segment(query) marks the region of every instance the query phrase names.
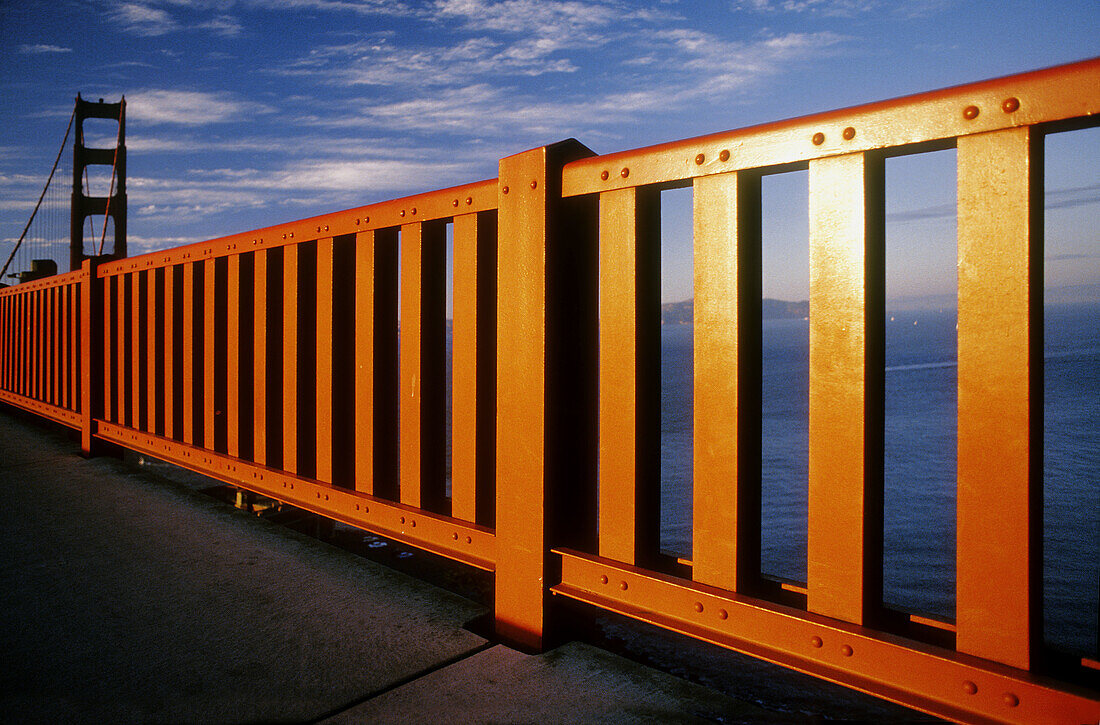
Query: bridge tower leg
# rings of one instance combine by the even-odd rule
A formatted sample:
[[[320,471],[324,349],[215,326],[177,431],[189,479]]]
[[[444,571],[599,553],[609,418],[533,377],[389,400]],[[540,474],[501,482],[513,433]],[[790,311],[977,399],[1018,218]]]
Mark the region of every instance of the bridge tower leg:
[[[110,217],[113,222],[113,247],[102,256],[107,259],[119,259],[127,257],[126,234],[126,219],[127,199],[126,195],[125,98],[116,103],[106,103],[101,99],[97,102],[86,101],[78,95],[76,99],[72,202],[71,207],[71,235],[70,270],[80,269],[84,259],[99,255],[97,240],[92,240],[92,252],[86,253],[84,247],[84,223],[88,216]],[[83,122],[89,118],[101,118],[118,122],[117,142],[114,148],[89,148],[84,145]],[[86,167],[91,165],[114,166],[114,193],[107,196],[88,196],[84,194],[83,179]]]

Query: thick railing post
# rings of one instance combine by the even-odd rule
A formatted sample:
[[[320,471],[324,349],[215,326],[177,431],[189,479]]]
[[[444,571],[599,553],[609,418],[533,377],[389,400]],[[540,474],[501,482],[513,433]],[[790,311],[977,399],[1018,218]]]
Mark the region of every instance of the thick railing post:
[[[80,387],[81,393],[80,409],[81,413],[81,449],[84,456],[91,456],[96,414],[99,408],[103,387],[102,353],[103,301],[102,286],[96,273],[96,260],[86,258],[82,263],[82,276],[80,284],[80,356],[79,360],[81,381]]]
[[[561,430],[573,413],[555,403],[555,396],[565,399],[571,394],[565,390],[570,364],[562,351],[565,336],[578,345],[577,330],[565,330],[567,314],[557,301],[573,284],[568,275],[584,275],[583,262],[568,269],[560,261],[574,252],[583,254],[567,235],[574,225],[564,218],[560,197],[561,167],[571,160],[591,155],[589,150],[572,140],[501,159],[499,170],[498,262],[497,275],[497,404],[496,449],[497,495],[496,631],[503,639],[520,646],[537,649],[544,645],[548,589],[553,572],[548,571],[555,520],[551,507],[566,499],[573,508],[578,522],[590,519],[594,505],[577,492],[582,478],[556,469],[565,444]]]
[[[958,353],[957,644],[959,651],[1030,670],[1042,635],[1042,436],[1043,344],[1042,325],[1043,139],[1036,130],[1022,127],[958,139],[958,230],[959,262]]]

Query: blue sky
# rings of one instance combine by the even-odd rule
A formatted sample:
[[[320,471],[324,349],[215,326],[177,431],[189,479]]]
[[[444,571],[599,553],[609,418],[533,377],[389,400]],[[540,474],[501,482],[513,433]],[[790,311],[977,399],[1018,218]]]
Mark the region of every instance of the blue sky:
[[[133,253],[194,241],[496,175],[498,158],[571,136],[602,153],[791,117],[1100,56],[1100,4],[1095,0],[972,2],[961,0],[761,0],[620,2],[616,0],[392,2],[373,0],[0,0],[0,253],[6,253],[24,225],[59,146],[75,95],[127,101],[129,237]],[[929,158],[893,160],[889,169],[891,295],[944,294],[953,286],[953,154],[942,151]],[[1100,185],[1100,136],[1095,129],[1051,141],[1048,275],[1058,285],[1100,283],[1096,223]],[[765,294],[804,299],[805,181],[796,174],[765,185]],[[665,299],[690,297],[688,196],[668,194]],[[88,143],[114,144],[111,124],[88,124]]]

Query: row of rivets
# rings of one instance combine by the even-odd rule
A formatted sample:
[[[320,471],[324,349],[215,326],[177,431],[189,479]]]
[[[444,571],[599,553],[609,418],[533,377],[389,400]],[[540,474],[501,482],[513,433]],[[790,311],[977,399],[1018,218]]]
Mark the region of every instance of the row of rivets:
[[[452,532],[452,539],[456,541],[459,540],[459,532]],[[465,540],[467,544],[472,544],[472,537],[466,535]]]
[[[457,198],[452,201],[452,207],[458,207],[460,202]],[[465,202],[466,205],[471,205],[473,200],[472,201],[472,197],[466,197]]]
[[[1009,114],[1016,112],[1020,107],[1020,102],[1018,98],[1014,97],[1008,97],[1001,104],[1001,108],[1004,113]],[[975,105],[970,105],[963,109],[963,115],[966,120],[975,120],[980,114],[980,108]]]

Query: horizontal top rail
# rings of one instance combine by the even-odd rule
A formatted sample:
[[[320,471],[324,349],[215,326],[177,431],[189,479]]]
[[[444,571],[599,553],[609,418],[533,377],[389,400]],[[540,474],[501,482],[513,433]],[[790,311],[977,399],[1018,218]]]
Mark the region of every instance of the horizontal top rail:
[[[1100,57],[1078,63],[864,105],[574,161],[562,169],[562,196],[574,196],[653,184],[676,184],[693,178],[737,170],[801,164],[817,158],[907,146],[901,153],[915,152],[963,136],[1013,127],[1053,123],[1090,117],[1092,123],[1100,122]]]
[[[255,249],[267,249],[295,243],[365,231],[396,227],[406,224],[445,219],[460,215],[493,210],[498,206],[497,179],[490,179],[363,206],[165,250],[152,252],[103,264],[97,268],[97,277],[108,277],[129,272],[243,253]]]
[[[32,281],[22,283],[10,287],[0,288],[0,296],[8,296],[26,293],[38,290],[54,288],[77,283],[81,280],[82,273],[81,269],[66,273],[58,274]]]

